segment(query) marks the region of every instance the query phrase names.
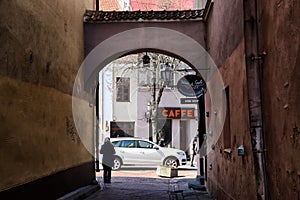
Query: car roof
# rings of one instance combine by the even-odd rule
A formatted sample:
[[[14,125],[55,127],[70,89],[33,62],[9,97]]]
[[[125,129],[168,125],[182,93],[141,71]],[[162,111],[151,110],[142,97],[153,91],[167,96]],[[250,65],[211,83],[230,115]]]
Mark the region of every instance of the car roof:
[[[138,137],[118,137],[116,138],[111,138],[111,141],[124,140],[145,140],[149,141],[150,140]]]

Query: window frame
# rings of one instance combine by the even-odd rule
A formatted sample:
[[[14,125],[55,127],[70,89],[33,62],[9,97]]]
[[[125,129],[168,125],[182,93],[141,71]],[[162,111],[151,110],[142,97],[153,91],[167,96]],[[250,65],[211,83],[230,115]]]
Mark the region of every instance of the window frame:
[[[153,149],[154,147],[155,146],[151,143],[147,141],[139,140],[138,141],[137,146],[138,148],[147,149]],[[148,144],[147,146],[143,147],[145,146],[141,146],[141,142],[142,144],[145,143],[143,144]],[[148,147],[147,148],[148,145],[150,146]]]
[[[116,102],[130,102],[130,78],[126,77],[116,77]],[[127,93],[128,98],[126,100],[125,97],[126,95],[125,94],[126,88],[128,92]],[[121,98],[119,98],[119,91],[121,91]]]
[[[229,87],[228,85],[225,89],[226,99],[226,103],[227,107],[226,112],[224,125],[223,134],[224,149],[231,149],[231,136],[230,119],[230,92]]]
[[[133,121],[128,122],[120,121],[110,121],[110,136],[111,138],[120,137],[134,137],[135,135],[135,122]]]
[[[120,145],[120,147],[125,148],[137,148],[137,144],[136,140],[123,140]],[[132,144],[134,144],[134,146],[129,146]],[[125,145],[126,143],[126,147]]]

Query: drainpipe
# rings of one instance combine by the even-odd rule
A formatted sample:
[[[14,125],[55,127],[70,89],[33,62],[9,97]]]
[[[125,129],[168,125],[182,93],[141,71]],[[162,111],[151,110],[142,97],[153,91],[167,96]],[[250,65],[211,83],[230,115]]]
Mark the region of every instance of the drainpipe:
[[[98,84],[96,88],[96,134],[95,138],[96,142],[95,140],[96,152],[95,150],[96,156],[96,167],[95,171],[98,172],[100,172],[99,163],[99,81]]]
[[[204,158],[206,155],[206,147],[202,147],[203,144],[204,146],[206,141],[205,136],[206,130],[205,111],[205,101],[204,94],[197,98],[198,100],[197,108],[198,112],[197,115],[198,113],[198,146],[200,151],[198,152],[199,158],[198,162],[199,164],[198,170],[198,174],[207,178],[207,176],[205,176],[205,172],[207,171],[204,163]]]
[[[250,130],[254,163],[256,185],[257,199],[260,200],[268,200],[267,181],[266,170],[265,153],[263,131],[262,106],[261,83],[261,72],[262,62],[265,55],[262,50],[262,38],[260,32],[260,0],[244,0],[244,34],[245,40],[246,68],[246,72],[248,88],[249,117],[250,123]]]
[[[96,0],[96,11],[99,11],[99,0]]]

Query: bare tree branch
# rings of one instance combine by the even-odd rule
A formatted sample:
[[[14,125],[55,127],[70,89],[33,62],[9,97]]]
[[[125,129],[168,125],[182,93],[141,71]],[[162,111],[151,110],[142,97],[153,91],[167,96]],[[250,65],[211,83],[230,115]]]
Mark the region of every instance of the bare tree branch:
[[[162,95],[164,90],[166,86],[165,82],[163,80],[163,83],[161,87],[158,92],[157,102],[157,106],[158,106],[161,100]]]

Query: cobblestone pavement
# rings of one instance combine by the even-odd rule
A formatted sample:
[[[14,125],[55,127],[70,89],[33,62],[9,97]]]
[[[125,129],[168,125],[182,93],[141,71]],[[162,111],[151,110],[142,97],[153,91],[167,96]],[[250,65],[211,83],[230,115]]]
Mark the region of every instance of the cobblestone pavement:
[[[190,200],[194,199],[207,200],[212,200],[209,195],[191,190],[188,188],[187,183],[188,180],[192,180],[196,177],[197,173],[196,169],[182,170],[184,169],[178,170],[178,176],[173,178],[160,177],[156,173],[156,168],[137,169],[133,168],[128,168],[118,171],[113,171],[112,174],[111,184],[103,184],[102,173],[100,172],[96,174],[99,184],[100,182],[101,189],[87,198],[85,200],[127,200],[125,199],[136,200],[141,199],[145,200],[168,199],[172,199],[168,192],[170,188],[174,188],[177,190],[182,190],[182,193],[178,193],[177,196],[173,196],[173,198]]]

